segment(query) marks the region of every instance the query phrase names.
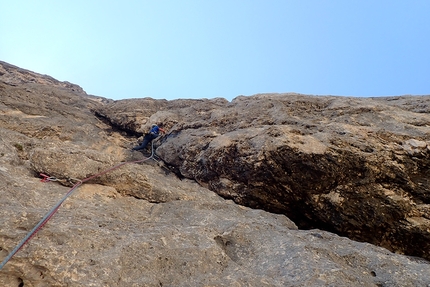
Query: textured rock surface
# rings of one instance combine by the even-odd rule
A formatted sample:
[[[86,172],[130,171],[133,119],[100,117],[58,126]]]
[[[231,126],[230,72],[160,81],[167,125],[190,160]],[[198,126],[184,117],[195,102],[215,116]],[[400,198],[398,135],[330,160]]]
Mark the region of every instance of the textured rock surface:
[[[88,96],[76,85],[62,82],[0,62],[0,261],[4,258],[54,205],[68,192],[71,183],[98,173],[126,160],[139,160],[144,156],[128,151],[135,143],[135,135],[141,134],[150,122],[164,122],[170,134],[157,142],[159,156],[167,163],[170,170],[151,161],[127,164],[85,183],[63,205],[47,224],[0,271],[0,286],[348,286],[427,286],[430,282],[430,264],[426,260],[392,253],[384,248],[354,241],[320,229],[300,230],[284,215],[266,212],[271,211],[288,214],[300,225],[324,227],[353,236],[375,233],[370,242],[385,232],[394,233],[377,244],[407,253],[413,244],[394,241],[398,232],[403,232],[404,240],[410,240],[412,231],[417,235],[415,245],[425,251],[417,255],[425,257],[429,242],[424,242],[428,216],[428,182],[425,176],[428,168],[428,98],[396,98],[392,101],[309,97],[297,95],[263,95],[247,98],[238,97],[232,104],[223,99],[162,101],[141,99],[114,102],[103,98]],[[378,126],[375,118],[383,116],[373,101],[384,103],[383,113],[392,116],[392,123],[383,118]],[[42,172],[57,177],[61,182],[42,183],[37,176]],[[256,208],[240,206],[233,201]]]
[[[157,121],[166,122],[171,131],[158,149],[158,153],[178,174],[195,180],[226,198],[232,199],[237,203],[286,215],[303,228],[322,228],[357,240],[370,242],[400,253],[430,258],[430,97],[349,98],[307,96],[295,94],[269,94],[250,97],[238,97],[230,103],[222,99],[208,100],[182,100],[167,102],[147,99],[119,101],[102,107],[97,112],[122,129],[131,122],[139,123],[143,118],[150,122]],[[127,122],[123,121],[122,111],[127,111]],[[130,111],[136,110],[134,117]]]

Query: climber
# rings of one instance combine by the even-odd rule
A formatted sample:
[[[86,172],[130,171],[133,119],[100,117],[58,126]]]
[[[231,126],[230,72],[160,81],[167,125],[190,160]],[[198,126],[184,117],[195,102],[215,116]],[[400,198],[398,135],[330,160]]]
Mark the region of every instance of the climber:
[[[165,130],[161,128],[162,124],[159,125],[153,124],[149,132],[145,134],[144,139],[143,137],[143,142],[139,145],[133,148],[132,150],[135,151],[141,150],[145,149],[148,144],[149,143],[153,140],[159,136],[160,131],[165,134]]]

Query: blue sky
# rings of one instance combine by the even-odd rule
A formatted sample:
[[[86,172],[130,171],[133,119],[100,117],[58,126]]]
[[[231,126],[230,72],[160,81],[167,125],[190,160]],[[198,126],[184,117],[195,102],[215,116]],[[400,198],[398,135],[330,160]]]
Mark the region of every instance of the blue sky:
[[[430,94],[430,0],[269,0],[139,0],[117,1],[81,0],[37,0],[0,0],[0,60],[27,69],[80,85],[87,93],[113,99],[150,97],[160,99],[224,97],[229,100],[239,95],[275,92],[293,92],[316,95],[367,96],[417,95]]]

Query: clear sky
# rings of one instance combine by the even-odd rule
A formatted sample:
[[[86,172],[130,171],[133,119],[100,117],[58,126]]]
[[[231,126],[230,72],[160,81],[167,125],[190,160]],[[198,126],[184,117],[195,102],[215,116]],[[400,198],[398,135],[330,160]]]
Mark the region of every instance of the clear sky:
[[[430,0],[128,0],[124,1],[94,0],[0,0],[0,60],[36,72],[49,75],[61,81],[67,81],[80,85],[87,93],[112,99],[151,97],[156,99],[205,98],[223,97],[230,100],[236,96],[270,92],[293,92],[317,95],[367,96],[416,95],[430,94]]]

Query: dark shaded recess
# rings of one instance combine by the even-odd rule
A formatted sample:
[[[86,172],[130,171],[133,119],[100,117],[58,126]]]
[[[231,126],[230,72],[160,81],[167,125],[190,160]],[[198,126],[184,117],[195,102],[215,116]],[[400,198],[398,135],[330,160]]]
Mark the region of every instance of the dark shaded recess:
[[[233,180],[243,183],[246,190],[240,199],[237,199],[238,203],[280,214],[284,214],[292,220],[302,229],[318,228],[330,231],[335,231],[331,224],[323,221],[313,211],[315,207],[310,205],[314,194],[327,194],[338,186],[362,180],[368,173],[364,160],[347,151],[339,151],[335,154],[305,154],[288,147],[282,147],[274,152],[268,152],[267,159],[258,170],[247,167],[245,162],[236,163],[230,168],[234,169],[238,166],[247,169],[237,173],[232,173]],[[260,183],[258,188],[252,184],[256,182]],[[286,190],[288,186],[290,191]]]
[[[135,131],[133,128],[131,128],[124,126],[119,125],[113,122],[106,116],[97,111],[93,111],[94,115],[106,124],[110,126],[111,126],[112,129],[109,131],[107,132],[116,132],[121,133],[121,134],[125,132],[127,136],[139,137],[144,135],[143,134],[143,133]]]
[[[415,198],[420,200],[424,203],[426,204],[430,204],[430,193],[429,189],[430,185],[430,169],[429,167],[425,167],[421,169],[420,169],[415,173],[411,175],[410,176],[410,180],[415,184],[414,188],[409,191]]]

